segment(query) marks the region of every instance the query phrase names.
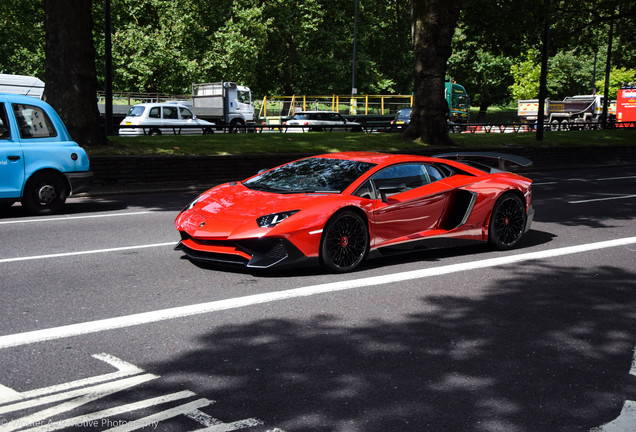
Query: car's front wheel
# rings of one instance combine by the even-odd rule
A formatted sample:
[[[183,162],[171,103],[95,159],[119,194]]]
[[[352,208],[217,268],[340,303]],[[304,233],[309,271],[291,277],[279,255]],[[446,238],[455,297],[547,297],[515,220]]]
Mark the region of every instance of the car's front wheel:
[[[335,214],[327,223],[323,231],[321,245],[321,261],[325,267],[334,272],[340,273],[354,270],[365,258],[369,250],[369,236],[366,222],[362,216],[355,212],[350,210],[345,210]]]
[[[527,216],[523,200],[518,195],[511,193],[506,193],[500,197],[494,205],[490,221],[489,232],[489,242],[496,248],[500,250],[504,250],[512,248],[516,246],[520,240],[524,232]]]

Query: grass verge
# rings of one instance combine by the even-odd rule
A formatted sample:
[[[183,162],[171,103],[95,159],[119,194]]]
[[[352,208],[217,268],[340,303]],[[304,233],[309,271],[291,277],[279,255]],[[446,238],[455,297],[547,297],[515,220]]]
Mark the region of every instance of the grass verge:
[[[174,136],[108,137],[111,145],[102,147],[90,147],[86,149],[90,156],[137,155],[213,155],[267,153],[324,153],[342,151],[398,151],[428,147],[425,143],[404,139],[401,134],[389,133],[367,134],[363,133],[325,132],[307,133],[263,133],[241,134],[220,134],[193,136]],[[472,148],[551,147],[624,146],[636,145],[636,128],[611,130],[546,132],[543,141],[537,141],[535,133],[503,133],[451,134],[451,138],[457,146],[468,150]]]

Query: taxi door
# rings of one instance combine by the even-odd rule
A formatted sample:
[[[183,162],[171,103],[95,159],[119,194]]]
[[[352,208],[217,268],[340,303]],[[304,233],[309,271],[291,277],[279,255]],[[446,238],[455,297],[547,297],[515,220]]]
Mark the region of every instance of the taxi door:
[[[11,131],[16,129],[11,127],[12,123],[7,114],[11,111],[6,108],[8,104],[0,100],[0,199],[12,198],[19,199],[21,195],[22,188],[24,181],[24,171],[25,165],[23,151],[16,133]]]

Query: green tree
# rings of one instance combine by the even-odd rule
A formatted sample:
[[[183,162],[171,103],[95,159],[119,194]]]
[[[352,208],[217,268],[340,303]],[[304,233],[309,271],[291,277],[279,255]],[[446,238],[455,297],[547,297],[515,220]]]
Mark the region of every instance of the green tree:
[[[209,63],[204,56],[212,45],[211,34],[202,22],[201,17],[223,15],[222,2],[219,2],[214,15],[209,15],[206,5],[212,8],[208,3],[182,0],[143,0],[139,1],[121,0],[113,0],[111,7],[112,19],[113,79],[115,89],[120,90],[154,92],[177,93],[189,92],[191,82],[203,79],[206,74]]]
[[[511,65],[511,72],[514,82],[509,88],[511,94],[514,100],[521,99],[529,99],[536,98],[539,93],[540,61],[540,53],[535,49],[531,49],[526,53],[524,58],[518,63]]]
[[[470,41],[463,33],[462,29],[458,27],[453,42],[453,53],[448,63],[448,75],[466,87],[471,99],[471,103],[480,107],[477,122],[484,121],[488,107],[494,104],[502,104],[509,98],[507,88],[513,81],[510,71],[512,59],[502,54],[497,54],[492,51],[487,50],[485,46],[476,41]]]
[[[622,67],[614,67],[610,73],[609,88],[609,99],[616,99],[618,90],[620,89],[623,84],[636,83],[636,69],[629,69]],[[604,89],[605,83],[605,78],[596,82],[596,86],[600,89]]]
[[[0,73],[36,76],[43,80],[45,71],[44,62],[44,6],[42,0],[11,0],[3,3],[0,9]]]

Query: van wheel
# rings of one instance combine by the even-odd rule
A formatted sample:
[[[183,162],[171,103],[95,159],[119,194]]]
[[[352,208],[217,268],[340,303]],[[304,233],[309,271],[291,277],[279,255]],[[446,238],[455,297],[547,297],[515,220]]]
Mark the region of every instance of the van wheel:
[[[68,189],[66,184],[59,174],[48,172],[36,174],[30,178],[25,186],[22,204],[30,213],[39,215],[57,213],[63,206],[68,194]]]
[[[149,133],[149,135],[154,136],[158,136],[162,135],[161,131],[158,129],[151,129]]]

